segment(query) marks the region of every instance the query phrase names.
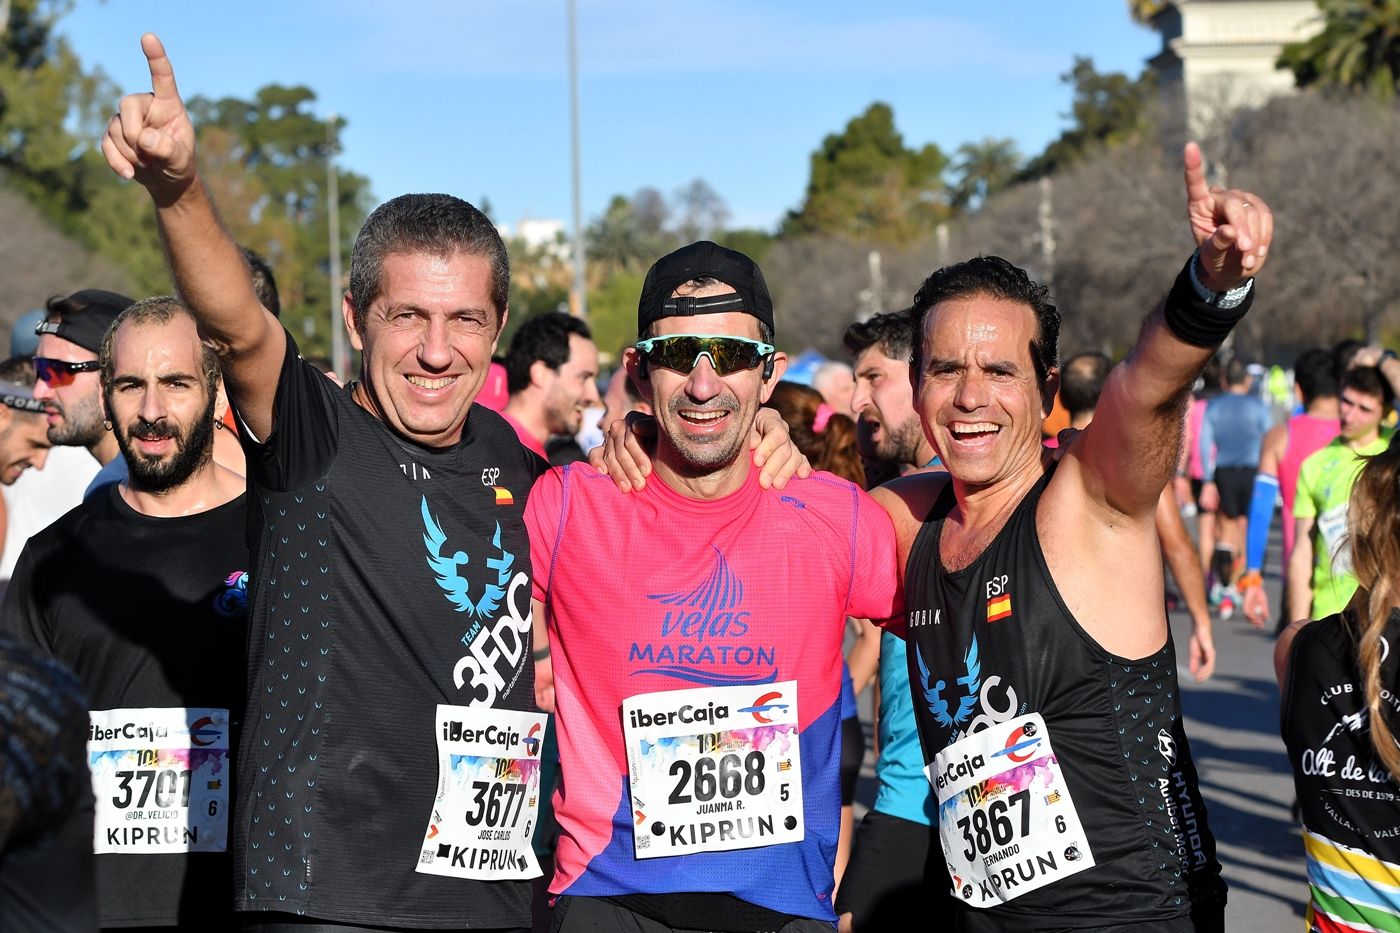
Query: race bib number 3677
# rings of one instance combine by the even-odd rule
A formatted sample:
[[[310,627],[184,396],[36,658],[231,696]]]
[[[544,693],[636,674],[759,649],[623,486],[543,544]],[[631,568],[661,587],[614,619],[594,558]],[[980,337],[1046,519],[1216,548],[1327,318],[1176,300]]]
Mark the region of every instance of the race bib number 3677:
[[[439,763],[438,790],[415,870],[422,873],[483,880],[526,879],[542,874],[530,844],[537,817],[541,782],[540,755],[548,720],[545,714],[487,708],[437,705],[435,724]]]
[[[719,687],[649,693],[628,698],[622,709],[633,811],[634,853],[638,859],[752,848],[804,839],[801,767],[798,733],[797,683],[786,681],[761,686]]]
[[[132,853],[223,852],[227,847],[227,817],[230,797],[229,720],[227,710],[202,708],[138,708],[91,711],[87,749],[95,799],[94,853]]]
[[[1038,713],[1017,717],[962,739],[938,754],[927,770],[939,804],[939,830],[954,897],[974,908],[993,907],[1093,866],[1095,862],[1082,825],[1051,744],[1045,722]]]

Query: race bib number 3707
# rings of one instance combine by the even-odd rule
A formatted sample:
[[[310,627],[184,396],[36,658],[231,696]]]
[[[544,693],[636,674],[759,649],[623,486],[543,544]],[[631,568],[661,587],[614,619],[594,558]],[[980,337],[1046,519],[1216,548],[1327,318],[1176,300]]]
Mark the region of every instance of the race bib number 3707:
[[[439,765],[438,790],[416,868],[421,873],[482,880],[524,879],[537,877],[542,873],[530,844],[537,817],[541,782],[540,759],[547,723],[547,714],[438,704],[435,722]]]
[[[633,811],[634,853],[638,859],[752,848],[804,839],[801,769],[796,681],[788,681],[758,686],[720,687],[658,692],[630,697],[622,709]]]
[[[1032,714],[1015,718],[962,739],[938,754],[926,770],[939,803],[939,830],[954,897],[974,908],[994,907],[1095,865],[1092,853],[1041,716]]]
[[[87,749],[95,800],[94,853],[132,853],[223,852],[227,847],[227,819],[230,795],[229,719],[227,710],[207,708],[136,708],[91,711]]]

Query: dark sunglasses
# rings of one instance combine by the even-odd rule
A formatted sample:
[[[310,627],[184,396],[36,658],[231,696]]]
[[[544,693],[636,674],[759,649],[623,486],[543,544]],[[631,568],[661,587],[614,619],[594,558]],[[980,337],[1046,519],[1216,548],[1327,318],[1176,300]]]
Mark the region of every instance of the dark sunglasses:
[[[50,388],[59,388],[71,384],[79,373],[97,371],[101,365],[99,361],[73,362],[49,358],[35,357],[33,359],[37,380],[45,382]]]
[[[734,336],[690,334],[676,334],[640,340],[633,346],[644,355],[650,364],[685,374],[689,374],[698,363],[701,356],[707,356],[716,374],[722,376],[756,367],[776,351],[773,345],[750,339]]]

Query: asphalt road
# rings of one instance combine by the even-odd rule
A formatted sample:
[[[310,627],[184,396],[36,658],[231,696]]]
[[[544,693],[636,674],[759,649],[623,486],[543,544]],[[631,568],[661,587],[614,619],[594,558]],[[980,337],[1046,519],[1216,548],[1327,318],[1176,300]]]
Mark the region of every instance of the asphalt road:
[[[1291,773],[1279,731],[1279,694],[1273,667],[1273,624],[1264,631],[1253,629],[1239,617],[1213,625],[1218,656],[1216,673],[1202,685],[1194,682],[1183,672],[1182,699],[1189,738],[1207,804],[1210,823],[1218,842],[1218,853],[1230,890],[1225,927],[1233,933],[1271,933],[1300,929],[1307,896],[1306,870],[1299,824],[1291,815],[1294,795]],[[1276,535],[1268,558],[1276,570],[1265,577],[1272,608],[1278,612],[1280,582],[1277,574],[1278,544]],[[1179,657],[1191,630],[1185,613],[1173,613],[1172,626]]]
[[[1174,612],[1171,618],[1181,674],[1182,698],[1189,739],[1207,803],[1209,821],[1218,842],[1218,854],[1230,890],[1225,928],[1233,933],[1276,933],[1301,929],[1307,894],[1306,872],[1299,826],[1290,813],[1294,798],[1291,774],[1279,732],[1279,694],[1273,669],[1273,622],[1263,631],[1250,627],[1240,616],[1213,624],[1218,660],[1215,674],[1202,685],[1191,681],[1184,652],[1191,629],[1185,612]],[[868,750],[857,792],[856,819],[862,818],[875,793],[873,756]],[[1279,540],[1275,532],[1267,559],[1273,569],[1265,575],[1272,608],[1278,612],[1280,584],[1278,573]],[[870,734],[870,690],[859,698],[868,742]]]

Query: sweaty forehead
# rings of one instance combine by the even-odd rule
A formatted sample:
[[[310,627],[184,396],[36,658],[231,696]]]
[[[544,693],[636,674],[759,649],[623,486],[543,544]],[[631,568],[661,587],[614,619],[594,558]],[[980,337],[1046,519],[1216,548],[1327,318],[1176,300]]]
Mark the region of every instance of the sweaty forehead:
[[[112,349],[113,365],[116,375],[132,375],[150,371],[181,371],[193,373],[199,372],[202,348],[194,322],[181,314],[166,322],[146,324],[125,323],[114,336]]]
[[[981,296],[943,301],[931,307],[925,319],[926,351],[937,357],[956,358],[970,353],[993,354],[1003,359],[1030,360],[1030,345],[1038,337],[1038,327],[1033,311],[1020,302]]]

